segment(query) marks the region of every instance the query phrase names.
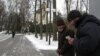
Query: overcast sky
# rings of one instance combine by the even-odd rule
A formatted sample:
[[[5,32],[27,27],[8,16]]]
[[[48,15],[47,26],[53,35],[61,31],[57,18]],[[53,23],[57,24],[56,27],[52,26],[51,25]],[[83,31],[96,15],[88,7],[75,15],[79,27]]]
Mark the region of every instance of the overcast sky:
[[[59,11],[61,14],[63,14],[63,15],[66,14],[66,4],[65,4],[65,0],[56,0],[57,3],[57,11]],[[76,0],[72,0],[74,5],[71,6],[72,8],[71,9],[75,9],[76,5],[75,5],[76,3],[75,3]],[[5,1],[6,6],[9,5],[7,1],[9,1],[9,0],[2,0]],[[33,10],[32,8],[31,10]],[[32,7],[33,8],[33,7]],[[7,9],[6,10],[7,10]]]
[[[57,2],[57,11],[61,12],[63,15],[65,12],[66,6],[65,5],[65,1],[63,0],[56,0]],[[7,0],[2,0],[5,1],[6,5],[8,5]]]
[[[61,12],[63,14],[67,13],[64,11],[66,11],[65,8],[66,10],[65,0],[56,0],[57,2],[57,11]]]

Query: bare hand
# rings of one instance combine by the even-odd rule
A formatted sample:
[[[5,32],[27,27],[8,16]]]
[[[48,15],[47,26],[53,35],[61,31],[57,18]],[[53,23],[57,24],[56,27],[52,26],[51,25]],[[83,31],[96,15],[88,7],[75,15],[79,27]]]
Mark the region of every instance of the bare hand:
[[[68,43],[71,45],[73,45],[74,41],[74,38],[70,38],[72,39],[68,40]]]
[[[72,45],[73,45],[74,41],[74,38],[72,38],[69,36],[67,36],[66,39],[67,39],[69,44]]]

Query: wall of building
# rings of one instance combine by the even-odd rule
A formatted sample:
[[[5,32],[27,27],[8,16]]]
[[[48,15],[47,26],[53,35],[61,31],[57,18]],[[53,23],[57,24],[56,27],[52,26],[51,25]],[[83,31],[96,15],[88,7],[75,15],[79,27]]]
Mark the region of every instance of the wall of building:
[[[100,19],[100,0],[89,0],[89,13],[95,15],[96,17]]]

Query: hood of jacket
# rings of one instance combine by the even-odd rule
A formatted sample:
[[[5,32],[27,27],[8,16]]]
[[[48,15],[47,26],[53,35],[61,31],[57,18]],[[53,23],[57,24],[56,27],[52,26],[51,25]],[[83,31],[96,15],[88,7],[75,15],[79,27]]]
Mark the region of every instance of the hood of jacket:
[[[83,26],[88,22],[96,23],[96,24],[100,25],[100,20],[95,17],[96,16],[91,15],[84,13],[86,14],[82,14],[84,15],[76,22],[76,27]]]

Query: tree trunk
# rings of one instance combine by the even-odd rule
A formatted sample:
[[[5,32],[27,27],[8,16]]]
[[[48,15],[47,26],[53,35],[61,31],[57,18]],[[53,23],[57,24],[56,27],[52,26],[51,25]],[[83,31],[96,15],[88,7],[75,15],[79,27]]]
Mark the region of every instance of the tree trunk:
[[[35,33],[35,37],[38,38],[37,34],[37,30],[36,27],[37,29],[36,22],[36,10],[37,4],[37,0],[35,0],[35,8],[34,19],[34,23]]]
[[[80,0],[77,0],[76,10],[77,9],[78,11],[79,3],[78,5],[79,1]]]
[[[86,9],[86,12],[88,12],[88,3],[85,3],[86,0],[82,0],[83,3]]]
[[[82,1],[80,0],[80,10],[82,13]]]
[[[46,17],[46,41],[48,41],[48,12],[47,10]],[[47,9],[48,7],[48,0],[47,1]]]
[[[42,26],[42,1],[40,0],[40,12],[41,10],[40,15],[40,39],[42,40],[43,39],[42,34],[42,29],[43,31]]]
[[[50,23],[49,28],[51,28],[51,0],[49,0],[50,10]],[[49,29],[49,46],[51,43],[51,29]]]
[[[66,5],[67,13],[68,15],[69,11],[68,0],[64,0],[66,1]]]
[[[87,6],[86,11],[88,14],[89,10],[89,0],[87,0]]]
[[[57,33],[55,32],[57,32],[56,28],[57,30],[56,23],[56,0],[53,0],[53,9],[55,9],[55,11],[53,13],[53,40],[56,41],[57,39]]]

